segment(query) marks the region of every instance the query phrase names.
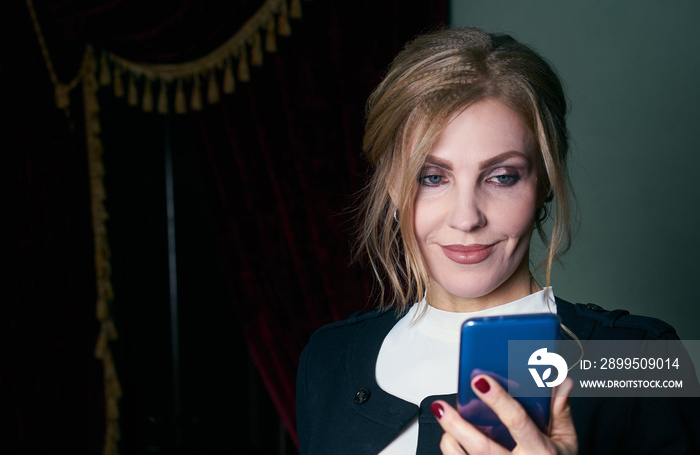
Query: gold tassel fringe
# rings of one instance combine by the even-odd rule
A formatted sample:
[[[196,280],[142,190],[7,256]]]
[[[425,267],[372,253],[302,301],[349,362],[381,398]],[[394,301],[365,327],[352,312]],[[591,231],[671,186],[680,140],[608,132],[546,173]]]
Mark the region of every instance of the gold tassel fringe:
[[[301,0],[267,0],[260,8],[241,28],[235,35],[208,55],[196,60],[180,64],[160,65],[141,64],[124,59],[106,51],[101,52],[99,71],[99,82],[103,85],[113,84],[115,96],[123,97],[125,93],[122,76],[128,77],[127,101],[130,106],[140,105],[145,112],[153,111],[163,114],[170,112],[167,85],[173,83],[177,84],[172,105],[175,113],[185,113],[188,108],[196,111],[202,109],[202,84],[206,82],[206,100],[208,104],[214,104],[220,101],[221,94],[232,94],[235,90],[236,78],[240,82],[249,82],[251,77],[250,67],[262,66],[265,52],[272,53],[277,51],[277,36],[288,36],[292,33],[289,19],[300,19],[302,14]],[[160,83],[157,105],[153,99],[153,90],[152,83]],[[145,83],[140,96],[136,85],[141,79]],[[66,98],[57,91],[57,102],[60,94],[61,104],[66,104]],[[233,59],[238,60],[235,74],[232,64]],[[185,87],[190,91],[188,104],[186,100]],[[222,77],[220,86],[217,77]],[[204,77],[208,78],[204,82],[200,79]]]
[[[97,93],[99,86],[97,75],[97,67],[92,46],[86,46],[80,70],[74,79],[68,84],[61,83],[58,79],[52,64],[41,29],[38,22],[32,0],[26,0],[27,5],[50,78],[55,88],[57,107],[61,108],[69,116],[70,92],[82,81],[85,123],[86,144],[89,174],[96,283],[96,317],[100,324],[100,332],[96,341],[94,356],[102,361],[105,399],[105,438],[102,453],[106,455],[118,455],[118,442],[120,438],[119,419],[119,400],[122,394],[110,348],[109,341],[117,339],[118,335],[110,315],[109,304],[113,299],[114,295],[111,283],[110,251],[107,239],[105,222],[108,216],[104,205],[106,194],[103,180],[104,168],[101,158],[103,148],[100,138],[99,107]],[[123,96],[119,69],[115,65],[114,91],[116,96]],[[109,73],[106,61],[101,61],[100,69],[102,73],[100,80],[109,83]]]
[[[105,223],[108,216],[104,204],[106,196],[104,185],[104,168],[101,158],[103,147],[100,139],[99,108],[97,94],[99,86],[96,74],[96,63],[92,48],[88,45],[83,63],[86,71],[83,83],[83,93],[85,116],[85,125],[92,208],[97,298],[96,307],[96,316],[101,326],[94,353],[95,357],[102,361],[104,374],[105,408],[105,438],[102,455],[118,455],[118,442],[120,438],[119,415],[119,403],[122,393],[109,344],[109,342],[119,337],[110,315],[109,304],[114,297],[111,281],[110,254]],[[151,84],[146,80],[146,88]]]

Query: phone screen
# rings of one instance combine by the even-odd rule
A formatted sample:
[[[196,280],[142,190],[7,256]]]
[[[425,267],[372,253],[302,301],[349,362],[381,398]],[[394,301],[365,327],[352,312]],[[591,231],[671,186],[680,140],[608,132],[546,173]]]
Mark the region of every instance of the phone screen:
[[[458,408],[461,415],[489,437],[510,450],[516,445],[506,428],[491,409],[476,396],[471,387],[471,381],[476,375],[487,374],[496,380],[507,390],[515,384],[508,377],[508,340],[552,340],[551,351],[555,350],[559,332],[559,318],[552,313],[470,318],[462,325],[458,390]],[[546,433],[548,429],[551,408],[551,393],[544,397],[521,397],[515,398],[521,403],[540,430]]]

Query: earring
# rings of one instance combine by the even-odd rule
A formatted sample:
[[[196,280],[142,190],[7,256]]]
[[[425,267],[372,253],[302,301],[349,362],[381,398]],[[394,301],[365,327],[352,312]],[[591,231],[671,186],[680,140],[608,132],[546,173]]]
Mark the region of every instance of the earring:
[[[398,213],[398,209],[397,208],[394,212],[393,216],[395,221],[398,223],[399,221]]]

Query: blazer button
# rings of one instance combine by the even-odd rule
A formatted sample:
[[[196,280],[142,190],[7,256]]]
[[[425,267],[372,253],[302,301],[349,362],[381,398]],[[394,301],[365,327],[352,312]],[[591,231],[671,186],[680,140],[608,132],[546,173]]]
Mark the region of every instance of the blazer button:
[[[370,396],[370,392],[369,390],[365,388],[360,388],[356,393],[354,398],[354,402],[357,404],[363,404],[368,400]]]

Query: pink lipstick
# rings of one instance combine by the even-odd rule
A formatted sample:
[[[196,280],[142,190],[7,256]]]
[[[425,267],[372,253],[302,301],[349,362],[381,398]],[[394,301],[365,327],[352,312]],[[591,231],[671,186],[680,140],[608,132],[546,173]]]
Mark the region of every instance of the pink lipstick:
[[[460,264],[476,264],[481,262],[488,258],[495,246],[495,244],[488,245],[480,244],[461,245],[461,244],[445,245],[441,245],[442,250],[447,257],[453,261]]]

